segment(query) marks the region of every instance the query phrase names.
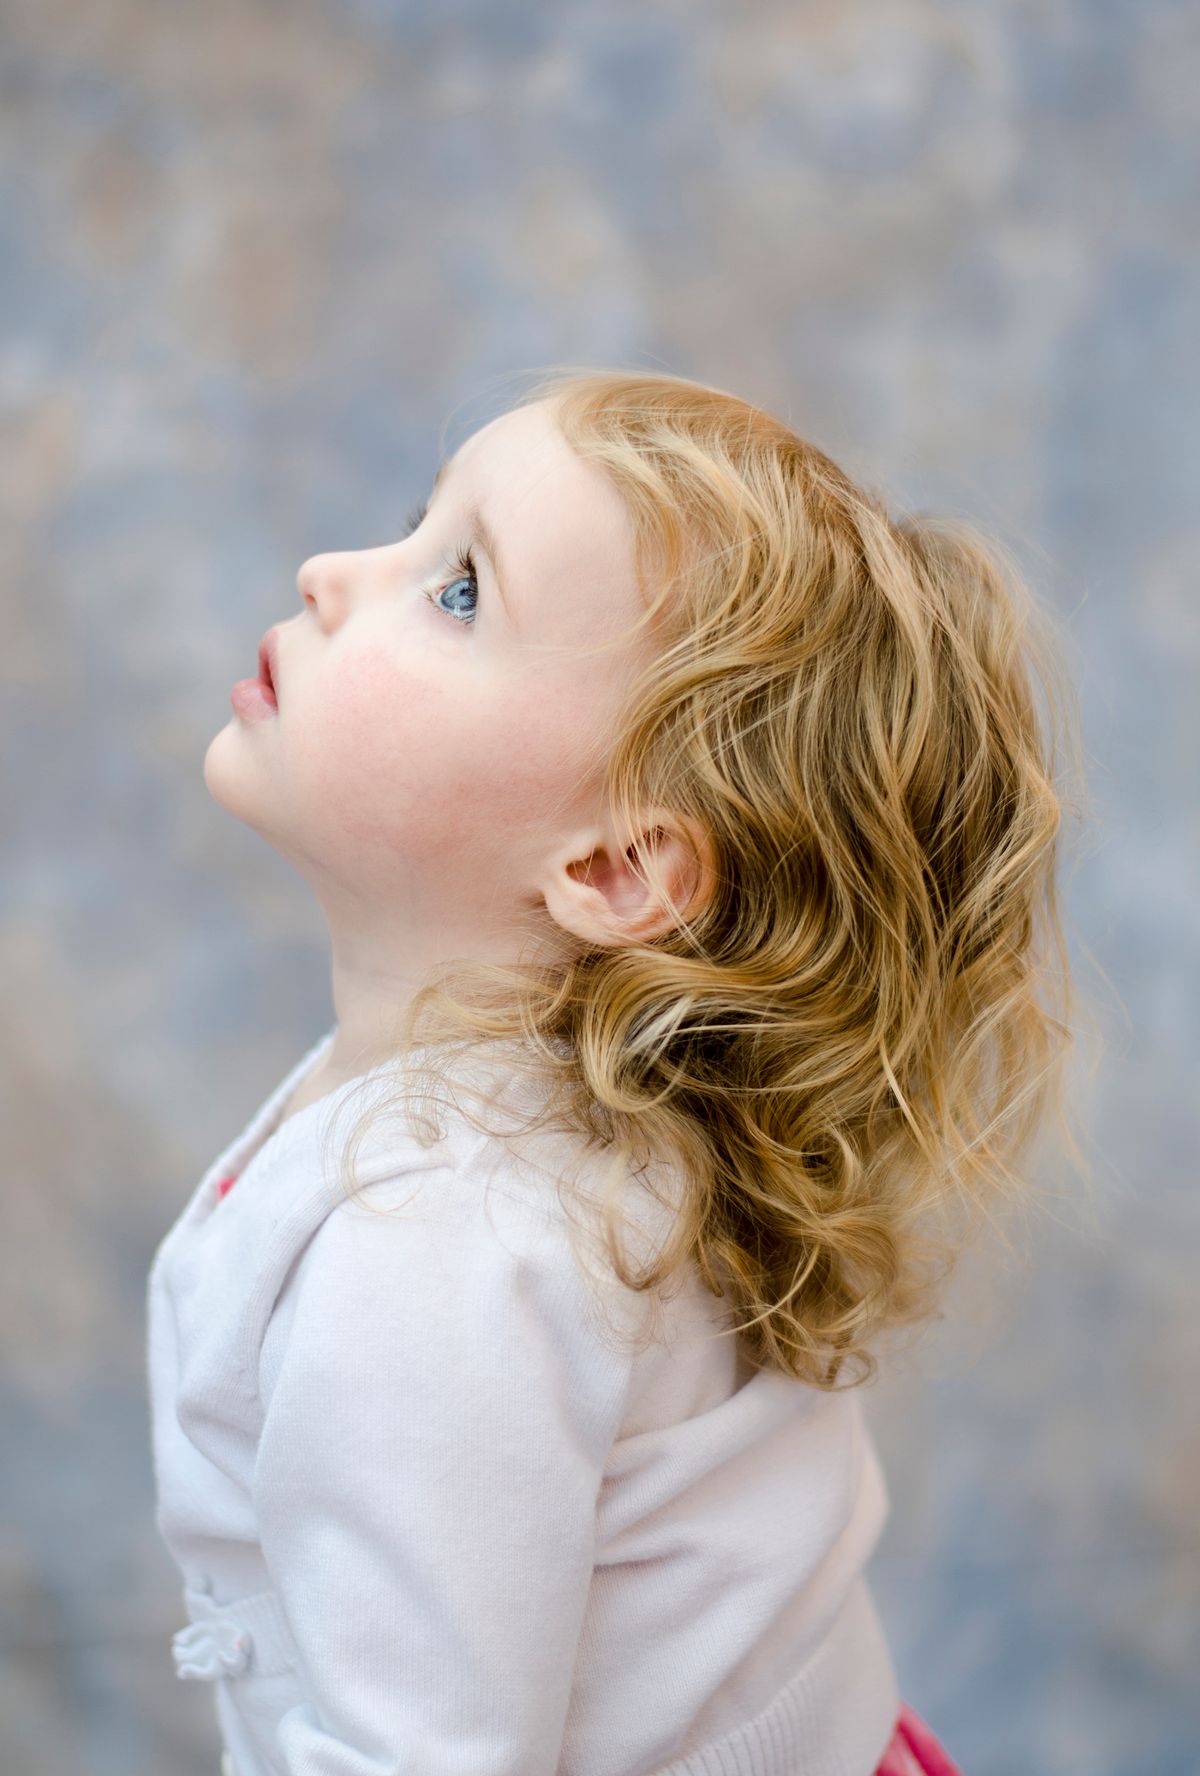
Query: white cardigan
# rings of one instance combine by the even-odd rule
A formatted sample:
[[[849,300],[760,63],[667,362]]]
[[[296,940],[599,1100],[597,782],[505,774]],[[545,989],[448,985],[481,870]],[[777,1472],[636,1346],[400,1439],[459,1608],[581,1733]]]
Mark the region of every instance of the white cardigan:
[[[407,1125],[362,1147],[360,1196],[348,1201],[323,1150],[340,1105],[382,1084],[372,1072],[279,1121],[292,1091],[330,1048],[336,1025],[297,1064],[209,1168],[155,1254],[147,1289],[148,1371],[159,1530],[182,1572],[188,1625],[171,1642],[179,1677],[212,1679],[226,1762],[236,1776],[872,1776],[901,1704],[894,1669],[863,1571],[889,1510],[884,1480],[856,1391],[831,1394],[741,1364],[720,1303],[695,1276],[662,1309],[662,1329],[644,1351],[621,1351],[598,1322],[548,1170],[518,1162],[508,1145],[451,1114],[444,1139],[426,1149]],[[611,1279],[609,1326],[644,1326],[647,1300]]]

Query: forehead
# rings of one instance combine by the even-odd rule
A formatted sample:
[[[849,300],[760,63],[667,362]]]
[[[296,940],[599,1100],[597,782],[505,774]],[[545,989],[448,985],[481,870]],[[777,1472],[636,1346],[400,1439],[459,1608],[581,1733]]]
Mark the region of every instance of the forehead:
[[[490,488],[511,490],[514,483],[540,478],[569,476],[573,465],[581,466],[557,428],[546,403],[540,402],[498,416],[470,435],[449,460],[442,461],[434,481],[435,488],[449,478],[469,485],[473,497],[484,498]]]

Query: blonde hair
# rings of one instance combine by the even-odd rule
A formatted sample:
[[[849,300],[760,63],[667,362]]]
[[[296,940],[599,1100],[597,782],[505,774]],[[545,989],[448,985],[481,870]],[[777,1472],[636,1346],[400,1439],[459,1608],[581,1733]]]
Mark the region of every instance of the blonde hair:
[[[636,860],[674,915],[665,935],[513,967],[458,962],[425,984],[404,1021],[403,1047],[420,1042],[427,1070],[478,1044],[503,1043],[514,1066],[534,1069],[545,1094],[533,1126],[567,1127],[610,1158],[603,1209],[607,1258],[627,1289],[660,1291],[694,1265],[708,1290],[728,1303],[745,1358],[828,1390],[869,1380],[878,1365],[868,1346],[883,1330],[928,1319],[963,1236],[935,1238],[937,1215],[988,1213],[998,1192],[1017,1201],[1029,1186],[1016,1169],[1051,1102],[1063,1121],[1062,1070],[1070,1043],[1071,982],[1055,884],[1062,803],[1054,751],[1074,694],[1060,669],[1048,619],[1001,548],[961,522],[918,514],[897,518],[784,421],[724,391],[665,374],[551,370],[515,406],[547,398],[566,443],[609,475],[630,513],[655,650],[624,701],[607,762],[606,794]],[[670,808],[710,836],[715,870],[703,905],[676,907],[643,846],[640,811]],[[655,1155],[678,1168],[665,1241],[640,1271],[622,1248],[615,1185],[648,1173]]]

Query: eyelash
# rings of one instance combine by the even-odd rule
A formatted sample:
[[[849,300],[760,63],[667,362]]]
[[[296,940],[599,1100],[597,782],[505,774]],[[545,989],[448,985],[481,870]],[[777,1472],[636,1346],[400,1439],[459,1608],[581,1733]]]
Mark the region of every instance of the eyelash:
[[[474,626],[474,611],[469,621],[448,611],[437,603],[437,598],[460,578],[467,578],[471,583],[478,602],[479,591],[474,559],[469,548],[459,547],[449,564],[456,570],[454,578],[431,589],[423,590],[423,596],[443,614],[464,627]],[[425,500],[408,515],[406,536],[411,535],[425,519],[429,504]]]

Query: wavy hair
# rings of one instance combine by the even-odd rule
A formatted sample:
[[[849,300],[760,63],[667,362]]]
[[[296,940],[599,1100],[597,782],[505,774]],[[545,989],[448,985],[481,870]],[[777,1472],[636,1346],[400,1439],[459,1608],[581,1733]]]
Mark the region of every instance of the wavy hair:
[[[937,1317],[937,1297],[963,1241],[962,1219],[1029,1192],[1019,1167],[1050,1103],[1064,1128],[1062,1072],[1071,1041],[1072,991],[1056,881],[1063,803],[1055,756],[1075,706],[1049,621],[1006,552],[963,522],[920,514],[897,517],[782,420],[726,391],[660,373],[554,369],[514,405],[546,399],[570,448],[611,477],[631,516],[654,656],[628,689],[606,763],[605,793],[639,870],[671,909],[670,928],[646,940],[535,957],[514,967],[458,962],[429,979],[406,1014],[401,1049],[418,1044],[427,1079],[475,1044],[496,1044],[541,1081],[541,1108],[525,1126],[566,1128],[609,1158],[601,1204],[608,1261],[627,1289],[663,1292],[693,1264],[711,1294],[726,1301],[745,1359],[828,1390],[869,1380],[878,1366],[869,1346],[886,1329]],[[645,808],[672,809],[711,840],[708,894],[696,905],[678,906],[660,881],[638,817]],[[665,1239],[639,1270],[623,1247],[618,1185],[636,1177],[653,1196],[652,1160],[665,1159],[675,1181]]]

